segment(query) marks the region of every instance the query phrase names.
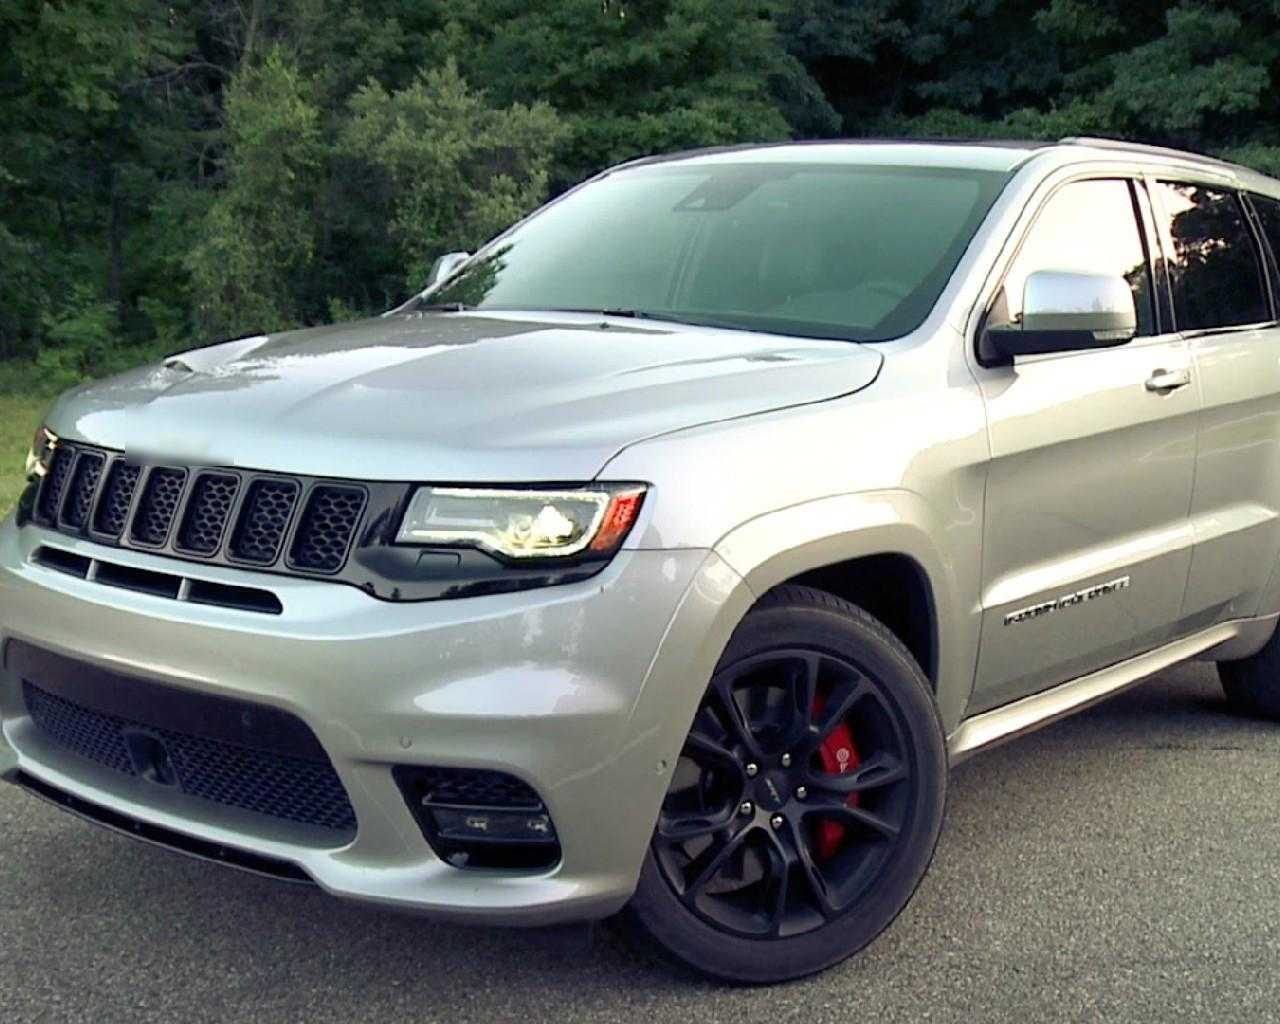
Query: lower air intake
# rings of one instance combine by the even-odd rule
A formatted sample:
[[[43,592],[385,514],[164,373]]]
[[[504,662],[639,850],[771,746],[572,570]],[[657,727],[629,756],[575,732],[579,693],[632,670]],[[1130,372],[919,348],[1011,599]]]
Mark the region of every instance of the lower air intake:
[[[5,646],[4,667],[22,681],[23,699],[34,726],[47,742],[112,771],[179,791],[186,796],[317,829],[316,840],[328,845],[355,837],[356,818],[348,796],[322,745],[304,721],[280,709],[238,699],[192,691],[115,672],[11,639]]]

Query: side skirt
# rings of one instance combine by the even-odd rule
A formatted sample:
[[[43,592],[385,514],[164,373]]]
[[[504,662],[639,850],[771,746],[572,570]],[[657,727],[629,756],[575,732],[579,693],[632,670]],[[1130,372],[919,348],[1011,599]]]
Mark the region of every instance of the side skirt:
[[[948,738],[950,761],[953,766],[977,752],[1025,734],[1107,698],[1178,662],[1201,656],[1209,660],[1241,658],[1255,652],[1268,642],[1280,615],[1218,624],[1133,658],[964,720]]]

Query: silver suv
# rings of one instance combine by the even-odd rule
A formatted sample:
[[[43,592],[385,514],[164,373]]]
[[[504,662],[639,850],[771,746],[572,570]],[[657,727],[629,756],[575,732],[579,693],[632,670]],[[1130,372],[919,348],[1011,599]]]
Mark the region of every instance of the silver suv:
[[[687,964],[729,980],[778,981],[830,966],[870,942],[905,905],[930,862],[943,817],[950,763],[1093,702],[1183,658],[1217,660],[1228,699],[1264,714],[1280,713],[1280,326],[1280,184],[1239,167],[1170,151],[1077,139],[1054,145],[842,143],[713,150],[631,163],[598,175],[471,255],[445,257],[426,292],[377,320],[226,342],[73,391],[56,402],[29,458],[30,486],[0,534],[4,777],[75,814],[164,846],[364,901],[468,921],[531,924],[615,916]]]

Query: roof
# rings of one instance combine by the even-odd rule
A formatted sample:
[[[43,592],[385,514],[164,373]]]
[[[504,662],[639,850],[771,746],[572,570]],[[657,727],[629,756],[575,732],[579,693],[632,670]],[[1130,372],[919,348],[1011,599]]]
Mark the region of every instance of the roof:
[[[620,166],[631,167],[668,163],[711,164],[739,162],[746,155],[755,163],[857,163],[904,164],[1011,171],[1033,154],[1045,148],[1046,144],[1032,141],[961,140],[953,139],[855,139],[797,141],[712,147],[658,155],[628,162]]]
[[[1011,172],[1035,156],[1052,153],[1084,156],[1086,150],[1151,159],[1160,162],[1200,167],[1215,174],[1271,182],[1253,170],[1209,156],[1179,150],[1112,139],[1085,137],[1068,137],[1055,141],[971,139],[876,139],[864,138],[738,145],[699,149],[639,159],[621,166],[630,167],[662,163],[716,164],[738,161],[749,154],[752,162],[771,163],[809,162],[898,164],[981,169]]]

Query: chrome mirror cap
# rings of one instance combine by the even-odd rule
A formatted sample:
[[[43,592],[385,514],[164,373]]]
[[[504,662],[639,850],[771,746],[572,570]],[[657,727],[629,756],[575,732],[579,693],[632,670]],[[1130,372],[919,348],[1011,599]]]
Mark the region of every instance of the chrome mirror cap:
[[[1041,270],[1028,275],[1024,287],[1022,327],[1023,331],[1088,331],[1101,343],[1132,338],[1137,330],[1136,308],[1129,284],[1123,277],[1115,275],[1053,270]]]
[[[1043,269],[1029,274],[1024,285],[1022,314],[1017,322],[986,330],[983,347],[994,354],[991,364],[1012,362],[1016,357],[1119,346],[1131,340],[1137,333],[1136,305],[1129,284],[1123,276]]]

